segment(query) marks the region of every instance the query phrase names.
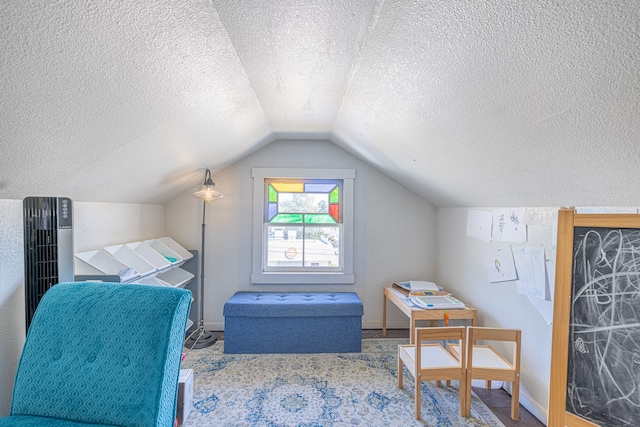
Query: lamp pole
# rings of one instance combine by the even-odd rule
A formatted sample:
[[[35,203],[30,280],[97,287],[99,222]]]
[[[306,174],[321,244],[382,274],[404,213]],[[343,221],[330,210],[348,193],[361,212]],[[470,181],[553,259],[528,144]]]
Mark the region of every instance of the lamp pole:
[[[217,337],[213,332],[205,330],[204,323],[204,296],[205,274],[205,241],[206,219],[206,205],[213,201],[224,196],[212,188],[216,185],[211,178],[208,168],[205,174],[203,189],[195,193],[194,196],[203,200],[203,204],[201,232],[200,274],[200,286],[198,290],[198,327],[189,335],[185,341],[185,346],[191,349],[198,349],[207,347],[212,345],[217,341]]]

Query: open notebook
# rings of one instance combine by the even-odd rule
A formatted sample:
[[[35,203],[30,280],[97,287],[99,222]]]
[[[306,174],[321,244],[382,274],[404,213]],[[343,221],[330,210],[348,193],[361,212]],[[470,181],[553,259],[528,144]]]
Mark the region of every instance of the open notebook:
[[[426,292],[417,291],[419,292],[412,292],[408,295],[411,302],[417,306],[424,309],[464,309],[466,306],[461,301],[450,295],[422,295]]]

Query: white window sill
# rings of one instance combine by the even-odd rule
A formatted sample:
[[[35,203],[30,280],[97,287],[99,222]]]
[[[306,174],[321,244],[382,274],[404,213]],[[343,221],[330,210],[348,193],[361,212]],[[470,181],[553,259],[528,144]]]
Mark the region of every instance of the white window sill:
[[[323,274],[313,273],[260,273],[251,275],[251,282],[254,284],[355,284],[355,278],[354,274],[322,273]]]

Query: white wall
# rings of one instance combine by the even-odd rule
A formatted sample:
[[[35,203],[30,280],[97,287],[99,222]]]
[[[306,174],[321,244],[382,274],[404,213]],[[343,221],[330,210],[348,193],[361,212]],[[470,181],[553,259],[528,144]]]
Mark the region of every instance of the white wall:
[[[357,292],[364,305],[363,328],[380,328],[382,319],[382,288],[397,280],[418,279],[433,279],[435,274],[435,208],[429,202],[398,184],[367,164],[328,141],[276,141],[235,164],[213,177],[217,188],[225,197],[207,206],[206,214],[205,327],[214,330],[224,330],[223,303],[238,290],[329,290]],[[354,203],[355,207],[354,266],[356,281],[355,285],[254,285],[250,283],[252,248],[252,209],[253,185],[251,171],[252,167],[330,168],[350,168],[356,170]],[[190,195],[197,187],[165,205],[165,232],[188,249],[200,249],[200,235],[202,219],[202,203]],[[388,326],[407,328],[409,320],[393,306],[389,311]]]
[[[469,209],[453,208],[438,208],[436,217],[437,237],[437,283],[478,310],[478,325],[517,328],[522,330],[521,381],[521,403],[539,419],[546,421],[547,415],[549,390],[552,328],[529,301],[527,297],[517,293],[515,282],[488,283],[483,263],[483,255],[490,249],[500,247],[509,248],[509,243],[490,243],[466,236],[467,213]],[[545,248],[546,255],[555,259],[555,254],[548,249],[552,247],[552,228],[549,224],[529,228],[530,234],[529,244],[542,244]]]
[[[10,406],[15,372],[25,338],[25,303],[24,284],[22,200],[12,200],[0,199],[0,416],[8,415]],[[108,245],[163,236],[164,211],[163,206],[124,204],[90,203],[76,202],[74,206],[74,243],[76,252],[101,248]]]
[[[22,200],[0,200],[0,416],[8,414],[11,400],[15,371],[21,352],[25,334],[25,309],[23,247],[22,206]]]

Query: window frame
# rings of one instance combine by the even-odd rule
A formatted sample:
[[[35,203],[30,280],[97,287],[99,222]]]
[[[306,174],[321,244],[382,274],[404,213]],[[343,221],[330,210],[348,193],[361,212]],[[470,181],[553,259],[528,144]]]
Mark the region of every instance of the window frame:
[[[355,169],[310,169],[288,168],[252,168],[253,186],[253,254],[251,282],[255,284],[355,284],[355,278],[353,268],[353,205],[353,194],[355,174]],[[293,271],[266,271],[265,239],[266,237],[264,216],[265,196],[265,179],[339,179],[343,180],[342,209],[342,232],[340,253],[343,263],[343,271],[311,271],[307,272]]]

